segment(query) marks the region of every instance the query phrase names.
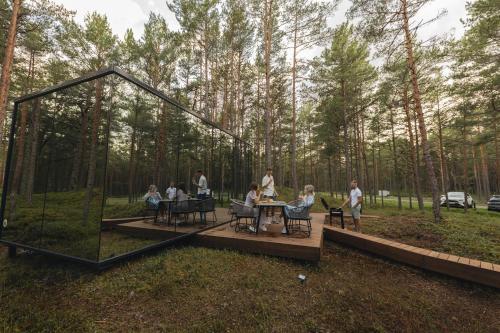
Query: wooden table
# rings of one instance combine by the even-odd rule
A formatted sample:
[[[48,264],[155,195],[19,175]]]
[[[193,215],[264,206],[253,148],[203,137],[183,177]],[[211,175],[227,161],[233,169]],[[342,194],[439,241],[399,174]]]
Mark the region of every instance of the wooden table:
[[[283,219],[284,217],[284,223],[286,231],[286,234],[289,234],[288,227],[288,220],[286,215],[285,212],[286,203],[282,201],[273,201],[271,202],[260,202],[255,205],[257,206],[259,210],[257,219],[256,224],[256,234],[258,234],[259,230],[261,215],[262,215],[262,211],[267,208],[274,208],[278,207],[282,209]]]

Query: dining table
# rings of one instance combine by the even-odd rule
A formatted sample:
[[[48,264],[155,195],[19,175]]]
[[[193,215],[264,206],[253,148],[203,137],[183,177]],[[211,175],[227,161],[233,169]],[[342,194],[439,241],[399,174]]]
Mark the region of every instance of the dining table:
[[[256,228],[255,233],[258,234],[261,221],[261,216],[263,212],[265,209],[276,208],[281,208],[282,212],[282,215],[284,219],[284,223],[287,235],[289,234],[288,225],[288,220],[285,212],[285,208],[287,204],[286,202],[282,201],[275,201],[272,200],[268,201],[261,201],[256,204],[256,206],[258,209],[258,214],[256,224]]]

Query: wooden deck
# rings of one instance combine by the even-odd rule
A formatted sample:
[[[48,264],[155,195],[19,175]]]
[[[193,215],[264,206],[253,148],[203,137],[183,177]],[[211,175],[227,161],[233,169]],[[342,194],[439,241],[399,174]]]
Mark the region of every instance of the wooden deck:
[[[382,238],[350,231],[332,226],[325,225],[324,228],[326,238],[341,244],[350,246],[406,264],[427,270],[474,282],[491,286],[496,288],[500,288],[500,265],[457,256],[416,247],[388,240]]]
[[[115,224],[113,226],[114,229],[132,236],[137,235],[150,238],[162,240],[173,238],[185,234],[200,230],[200,228],[205,228],[205,226],[202,227],[198,222],[193,224],[191,221],[174,226],[173,224],[169,225],[163,224],[154,224],[152,218],[145,220],[138,220]],[[230,217],[227,213],[227,208],[217,208],[216,212],[217,220],[221,223],[229,221]],[[212,212],[207,214],[208,227],[213,226],[213,216]],[[197,216],[198,220],[199,216]]]
[[[233,228],[227,224],[205,231],[197,235],[195,239],[196,244],[207,247],[233,249],[245,252],[291,258],[295,259],[311,261],[319,261],[321,256],[321,252],[323,240],[323,214],[310,214],[313,218],[312,223],[312,230],[311,237],[305,237],[301,235],[284,235],[280,233],[284,224],[275,224],[267,226],[268,232],[261,232],[257,235],[243,231],[235,232]]]
[[[235,232],[233,228],[227,223],[199,233],[194,237],[192,241],[194,245],[223,249],[232,249],[244,252],[269,255],[311,261],[319,261],[321,256],[321,251],[323,240],[323,214],[310,214],[313,218],[312,223],[312,230],[311,237],[305,237],[301,235],[284,235],[280,233],[284,224],[275,224],[268,226],[268,232],[261,232],[257,235],[245,231]],[[199,224],[192,225],[190,224],[177,226],[175,231],[173,226],[156,225],[149,221],[141,220],[114,225],[115,230],[126,233],[130,235],[137,235],[161,239],[166,239],[175,237],[182,234],[200,230]],[[229,221],[229,216],[226,208],[217,208],[217,217],[219,222],[224,222]],[[213,224],[210,222],[211,214],[207,215],[209,223],[209,228]]]

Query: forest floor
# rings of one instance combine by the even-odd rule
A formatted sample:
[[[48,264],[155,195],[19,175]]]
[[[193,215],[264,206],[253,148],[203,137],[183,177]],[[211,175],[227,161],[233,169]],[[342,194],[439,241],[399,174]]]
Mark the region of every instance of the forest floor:
[[[190,332],[270,332],[500,332],[500,291],[408,267],[339,246],[327,241],[321,263],[314,265],[290,260],[226,251],[188,247],[166,249],[156,254],[114,267],[98,274],[78,266],[35,255],[20,255],[14,259],[7,259],[5,252],[0,254],[0,331],[5,332],[135,332],[139,331]],[[306,274],[306,281],[301,284],[297,278],[298,274]]]

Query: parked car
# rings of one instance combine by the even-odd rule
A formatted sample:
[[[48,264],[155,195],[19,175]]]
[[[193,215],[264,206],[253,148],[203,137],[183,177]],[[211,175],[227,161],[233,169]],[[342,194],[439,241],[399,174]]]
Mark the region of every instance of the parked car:
[[[449,206],[452,207],[464,208],[464,192],[448,192],[448,196]],[[466,194],[467,198],[467,203],[468,207],[476,208],[476,204],[470,194]],[[440,199],[441,203],[441,206],[447,206],[446,200],[446,196],[442,195]]]
[[[500,211],[500,195],[493,195],[489,200],[487,204],[487,209],[490,211]]]
[[[382,197],[386,197],[390,196],[390,191],[386,190],[379,190],[378,193],[378,195]]]

